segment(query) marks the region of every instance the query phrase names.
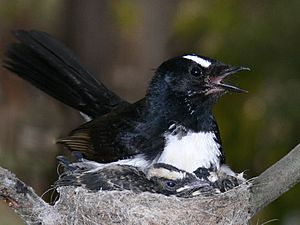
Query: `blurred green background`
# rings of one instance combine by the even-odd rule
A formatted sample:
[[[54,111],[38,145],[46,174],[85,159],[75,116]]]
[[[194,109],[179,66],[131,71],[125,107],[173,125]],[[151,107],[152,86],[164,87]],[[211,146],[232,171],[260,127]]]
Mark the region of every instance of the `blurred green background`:
[[[0,0],[0,59],[2,59],[6,44],[15,40],[9,32],[14,29],[36,29],[46,31],[59,39],[72,49],[85,66],[110,88],[129,101],[137,100],[144,95],[147,85],[153,74],[153,68],[158,67],[161,62],[171,57],[192,52],[218,59],[226,63],[249,66],[253,71],[233,77],[235,83],[250,92],[246,95],[229,94],[221,99],[215,110],[229,165],[236,171],[246,171],[248,178],[258,175],[282,157],[299,142],[300,108],[300,20],[299,16],[300,2],[296,0],[284,1],[280,0],[266,1],[257,0],[247,1],[229,0],[225,1],[161,0],[114,0],[92,0],[88,1],[72,0]],[[56,138],[65,134],[83,122],[76,112],[47,96],[27,83],[1,68],[0,77],[0,165],[13,171],[20,178],[30,185],[41,195],[49,189],[57,177],[55,156],[64,153],[62,149],[54,144]],[[282,224],[293,225],[300,224],[300,186],[299,184],[270,205],[252,220],[252,224]],[[0,203],[0,225],[21,224],[23,223],[4,203]],[[51,190],[43,196],[48,202],[51,197]]]

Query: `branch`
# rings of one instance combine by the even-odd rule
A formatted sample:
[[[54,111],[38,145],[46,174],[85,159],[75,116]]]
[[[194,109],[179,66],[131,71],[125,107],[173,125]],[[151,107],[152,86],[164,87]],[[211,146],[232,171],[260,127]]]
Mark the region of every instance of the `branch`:
[[[55,209],[45,202],[35,193],[33,189],[25,184],[21,181],[13,174],[9,171],[0,167],[0,199],[4,199],[8,206],[14,209],[21,217],[25,221],[29,224],[40,224],[45,221],[47,221],[47,214],[49,213],[54,214]]]
[[[246,224],[251,218],[255,214],[282,194],[288,190],[300,180],[300,144],[290,152],[290,153],[249,183],[243,184],[225,193],[211,196],[199,196],[191,198],[184,198],[168,197],[160,194],[144,193],[138,194],[128,191],[107,191],[91,192],[81,187],[61,187],[57,190],[60,194],[60,199],[54,206],[50,206],[37,196],[30,187],[28,187],[7,170],[0,168],[0,197],[4,198],[10,206],[14,208],[28,224],[36,224],[37,222],[48,225],[53,224],[114,224],[118,223],[127,224]]]
[[[291,188],[300,181],[300,143],[296,147],[280,160],[261,174],[259,177],[255,178],[252,182],[252,186],[250,189],[251,196],[250,199],[251,212],[253,215],[269,204]]]

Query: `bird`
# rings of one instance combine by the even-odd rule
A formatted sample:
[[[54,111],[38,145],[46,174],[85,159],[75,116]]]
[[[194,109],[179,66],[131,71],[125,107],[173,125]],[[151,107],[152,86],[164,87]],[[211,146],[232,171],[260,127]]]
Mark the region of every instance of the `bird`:
[[[59,139],[58,143],[62,144],[72,151],[80,151],[86,159],[97,162],[100,168],[114,164],[134,166],[142,169],[146,169],[157,163],[167,164],[190,173],[202,168],[212,171],[223,171],[230,176],[235,174],[225,163],[225,157],[222,147],[221,137],[217,123],[212,111],[213,107],[220,97],[228,92],[247,93],[243,89],[224,83],[224,79],[231,75],[241,71],[249,71],[250,69],[244,66],[233,66],[207,57],[194,54],[185,54],[166,60],[156,70],[147,90],[145,97],[134,103],[127,102],[108,89],[83,67],[68,49],[62,44],[44,32],[18,30],[13,33],[21,43],[11,43],[7,49],[3,66],[56,99],[78,110],[87,118],[87,122],[70,132],[68,136]]]
[[[66,186],[77,187],[81,187],[89,191],[95,192],[102,191],[122,191],[127,190],[136,193],[148,192],[162,194],[168,196],[184,197],[187,198],[201,195],[208,196],[219,192],[219,190],[213,187],[207,179],[199,179],[195,174],[186,172],[178,169],[170,165],[161,163],[154,164],[145,171],[141,171],[136,167],[128,165],[122,165],[114,164],[100,169],[89,161],[84,159],[82,159],[72,163],[64,156],[58,156],[59,164],[63,167],[63,171],[53,186],[57,189]],[[207,172],[202,171],[204,176],[206,176]]]
[[[5,53],[6,57],[3,61],[3,66],[31,84],[59,101],[79,111],[88,117],[93,118],[103,115],[113,110],[118,107],[129,104],[107,88],[100,82],[82,66],[73,54],[65,45],[48,34],[44,32],[35,30],[25,31],[27,30],[15,30],[11,33],[21,42],[17,43],[11,43],[7,45]]]

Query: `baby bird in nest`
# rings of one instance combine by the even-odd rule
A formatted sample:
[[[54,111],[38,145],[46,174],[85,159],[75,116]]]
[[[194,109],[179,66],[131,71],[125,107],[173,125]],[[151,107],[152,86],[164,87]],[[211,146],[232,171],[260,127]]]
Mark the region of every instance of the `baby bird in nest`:
[[[59,163],[63,166],[63,172],[59,177],[55,184],[56,187],[66,186],[81,187],[91,191],[107,191],[118,190],[116,191],[130,190],[136,193],[146,192],[157,193],[169,196],[171,195],[179,197],[183,197],[187,198],[199,195],[210,195],[224,192],[240,184],[243,180],[236,176],[230,176],[226,174],[213,173],[205,168],[200,168],[194,173],[187,172],[170,165],[162,163],[157,163],[144,170],[141,170],[135,166],[113,164],[100,168],[91,161],[81,158],[77,159],[77,161],[72,163],[65,156],[58,156]]]

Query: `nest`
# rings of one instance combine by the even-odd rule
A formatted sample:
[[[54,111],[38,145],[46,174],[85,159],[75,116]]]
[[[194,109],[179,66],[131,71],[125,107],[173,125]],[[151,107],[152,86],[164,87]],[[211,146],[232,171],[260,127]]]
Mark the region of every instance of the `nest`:
[[[104,191],[92,192],[80,187],[75,188],[71,187],[60,187],[58,191],[60,195],[59,199],[53,207],[55,210],[51,213],[45,212],[41,219],[47,224],[142,224],[173,224],[246,224],[250,218],[248,201],[250,197],[248,184],[243,184],[225,193],[209,196],[198,196],[191,198],[180,198],[172,196],[170,197],[159,194],[148,193],[146,192],[138,194],[128,191]],[[60,212],[56,214],[53,212]]]

